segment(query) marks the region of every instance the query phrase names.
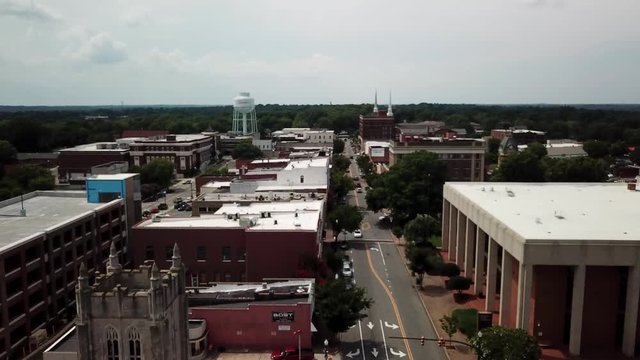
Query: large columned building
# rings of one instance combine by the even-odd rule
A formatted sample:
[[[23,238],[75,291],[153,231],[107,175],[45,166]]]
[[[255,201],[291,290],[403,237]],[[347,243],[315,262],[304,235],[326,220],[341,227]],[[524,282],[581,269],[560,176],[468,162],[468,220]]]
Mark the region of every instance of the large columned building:
[[[640,347],[638,304],[640,292],[640,227],[638,207],[640,192],[628,189],[627,184],[607,183],[446,183],[444,187],[442,245],[450,261],[455,261],[474,282],[474,293],[485,296],[485,309],[498,314],[495,325],[521,328],[537,338],[540,344],[568,348],[572,355],[614,354],[619,352],[634,357]]]

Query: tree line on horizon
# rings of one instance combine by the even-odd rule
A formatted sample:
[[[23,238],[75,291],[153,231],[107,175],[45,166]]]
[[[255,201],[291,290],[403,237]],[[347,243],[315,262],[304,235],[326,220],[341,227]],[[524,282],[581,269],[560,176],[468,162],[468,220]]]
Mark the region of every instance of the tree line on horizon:
[[[0,112],[0,140],[7,140],[20,152],[46,152],[85,143],[112,141],[125,130],[166,130],[175,134],[196,133],[207,130],[225,132],[231,129],[233,107],[229,106],[214,106],[210,107],[136,108],[108,108],[87,111],[75,110],[25,111]],[[517,125],[547,132],[548,138],[584,140],[597,140],[613,144],[622,142],[627,146],[640,146],[640,110],[593,109],[571,106],[523,106],[423,104],[393,106],[396,122],[443,121],[451,128],[466,128],[470,134],[474,125],[484,129],[486,135],[492,128],[506,128]],[[273,131],[287,127],[327,128],[352,134],[357,132],[359,115],[371,113],[372,104],[351,105],[256,105],[259,129],[263,136]],[[105,115],[108,119],[84,119],[88,115]],[[379,109],[386,109],[386,105],[380,105]]]

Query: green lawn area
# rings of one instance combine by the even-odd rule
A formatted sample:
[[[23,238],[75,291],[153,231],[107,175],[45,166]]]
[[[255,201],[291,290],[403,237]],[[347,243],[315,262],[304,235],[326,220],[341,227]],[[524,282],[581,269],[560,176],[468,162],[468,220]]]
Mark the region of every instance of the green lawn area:
[[[468,337],[474,336],[477,332],[477,309],[457,309],[452,312],[453,318],[457,319],[458,326],[460,332],[464,334]]]

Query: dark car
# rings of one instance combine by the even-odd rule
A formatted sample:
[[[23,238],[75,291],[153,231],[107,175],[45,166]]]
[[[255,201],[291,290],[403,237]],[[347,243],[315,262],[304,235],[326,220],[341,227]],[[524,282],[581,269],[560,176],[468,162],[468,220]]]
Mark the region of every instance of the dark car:
[[[274,360],[314,360],[314,353],[312,349],[302,349],[299,354],[298,347],[290,346],[280,351],[276,351],[272,352],[271,359]]]
[[[174,204],[174,209],[179,210],[180,210],[181,207],[184,206],[185,203],[181,201],[182,202],[178,202]]]
[[[166,210],[168,209],[168,205],[166,203],[162,203],[158,205],[158,209],[161,210]]]

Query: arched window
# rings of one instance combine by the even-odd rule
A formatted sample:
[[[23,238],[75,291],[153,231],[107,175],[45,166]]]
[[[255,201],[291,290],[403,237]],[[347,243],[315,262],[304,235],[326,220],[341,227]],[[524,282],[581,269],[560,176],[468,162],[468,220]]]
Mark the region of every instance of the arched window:
[[[128,341],[129,349],[128,360],[142,360],[141,343],[141,339],[139,333],[135,327],[131,327],[128,332]]]
[[[107,360],[120,360],[119,342],[117,330],[111,326],[107,326],[106,331]]]

